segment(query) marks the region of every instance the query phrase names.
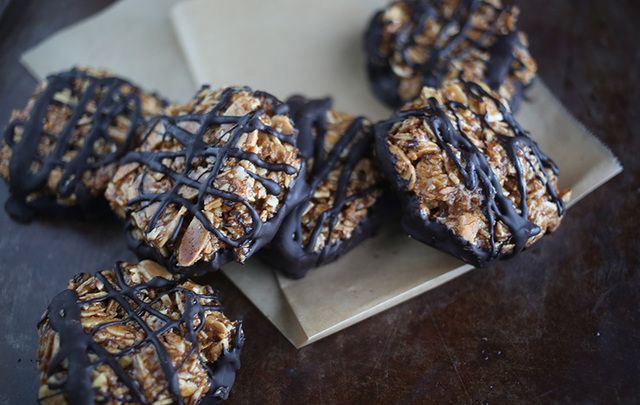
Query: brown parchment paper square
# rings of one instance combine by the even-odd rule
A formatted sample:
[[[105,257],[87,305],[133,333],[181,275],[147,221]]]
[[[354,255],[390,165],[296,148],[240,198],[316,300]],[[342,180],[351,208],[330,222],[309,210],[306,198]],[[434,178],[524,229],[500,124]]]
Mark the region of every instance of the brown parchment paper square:
[[[374,119],[386,118],[390,112],[373,98],[366,80],[361,41],[362,34],[372,12],[387,0],[326,0],[321,2],[308,0],[194,0],[182,2],[155,0],[153,8],[145,0],[122,0],[106,10],[51,37],[23,56],[23,63],[38,77],[78,64],[107,67],[149,88],[157,90],[177,101],[186,100],[195,91],[194,83],[209,83],[215,86],[242,84],[269,91],[282,98],[294,93],[302,93],[312,97],[333,96],[337,107],[353,114],[364,114]],[[308,344],[441,284],[472,269],[457,260],[412,240],[392,224],[335,263],[313,271],[303,280],[293,281],[277,275],[255,258],[244,266],[232,265],[222,270],[297,348]],[[621,167],[610,151],[569,115],[543,84],[539,81],[530,91],[530,101],[523,105],[518,118],[561,167],[561,187],[572,187],[575,202],[620,171]],[[168,13],[174,3],[171,18],[178,41],[173,38]],[[105,52],[96,51],[96,46],[107,47]],[[126,28],[136,20],[136,29]]]
[[[336,107],[354,114],[364,114],[374,119],[386,118],[391,112],[374,99],[367,82],[362,49],[362,35],[370,17],[386,0],[317,1],[303,0],[294,1],[278,0],[265,2],[260,0],[226,1],[191,0],[177,6],[171,11],[176,33],[196,81],[220,85],[245,84],[270,91],[283,98],[298,92],[314,97],[333,95]],[[303,344],[308,344],[437,286],[472,269],[459,261],[409,238],[390,224],[377,235],[334,263],[311,272],[302,280],[290,280],[276,273],[278,284],[306,338]],[[621,168],[614,156],[564,109],[542,82],[538,81],[529,91],[529,100],[522,107],[519,118],[524,127],[530,130],[543,149],[555,159],[561,168],[560,186],[573,188],[573,203],[619,172]],[[263,306],[260,289],[255,277],[247,277],[247,267],[254,274],[266,274],[270,270],[254,259],[242,269],[237,266],[223,270],[259,307]],[[298,336],[289,340],[300,347]]]

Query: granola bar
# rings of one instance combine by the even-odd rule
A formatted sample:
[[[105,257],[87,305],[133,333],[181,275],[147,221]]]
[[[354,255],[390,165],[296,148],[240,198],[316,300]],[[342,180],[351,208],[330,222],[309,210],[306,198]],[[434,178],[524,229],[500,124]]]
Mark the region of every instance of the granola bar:
[[[449,253],[479,267],[493,259],[511,257],[558,227],[564,212],[564,202],[569,199],[570,191],[559,192],[557,185],[558,168],[550,158],[545,155],[515,120],[506,102],[484,84],[455,80],[444,83],[439,90],[427,87],[422,90],[420,97],[405,106],[388,120],[375,126],[376,149],[383,172],[388,176],[403,202],[403,227],[412,237]]]
[[[29,221],[35,213],[52,214],[67,214],[93,216],[106,206],[103,195],[110,177],[115,173],[118,160],[136,141],[149,117],[161,111],[164,101],[156,96],[145,93],[127,81],[111,75],[107,71],[76,68],[50,76],[38,86],[24,109],[12,113],[10,121],[0,142],[0,175],[8,182],[11,196],[6,205],[7,212],[16,220]]]
[[[376,13],[370,23],[365,40],[368,72],[376,96],[391,107],[398,107],[418,96],[423,86],[438,87],[443,81],[458,78],[468,81],[484,81],[502,97],[510,101],[513,112],[517,109],[522,91],[532,82],[538,67],[529,53],[527,37],[517,26],[519,11],[518,7],[504,6],[501,0],[398,0]]]
[[[176,277],[155,262],[143,261],[137,264],[118,263],[113,269],[99,272],[94,275],[83,273],[77,275],[68,283],[68,288],[53,299],[38,326],[39,340],[38,358],[39,378],[39,402],[47,405],[100,403],[109,404],[135,403],[146,404],[189,404],[212,403],[226,398],[234,382],[244,338],[241,323],[229,320],[223,313],[219,298],[210,286],[204,286]]]
[[[288,107],[271,95],[246,88],[212,89],[204,86],[192,101],[183,105],[170,106],[144,136],[140,147],[126,155],[107,189],[106,196],[115,212],[126,219],[130,246],[141,257],[155,259],[176,272],[198,274],[217,268],[232,260],[242,263],[273,238],[283,218],[301,200],[304,174],[304,161],[299,157],[296,145],[297,131],[288,115]]]
[[[307,192],[303,202],[294,209],[283,222],[278,233],[263,256],[271,264],[290,277],[297,278],[303,277],[309,269],[329,263],[356,246],[363,240],[372,235],[381,223],[383,218],[382,206],[384,202],[380,176],[371,156],[373,139],[370,122],[366,119],[333,110],[331,99],[308,100],[298,95],[287,100],[299,131],[298,145],[307,163]]]

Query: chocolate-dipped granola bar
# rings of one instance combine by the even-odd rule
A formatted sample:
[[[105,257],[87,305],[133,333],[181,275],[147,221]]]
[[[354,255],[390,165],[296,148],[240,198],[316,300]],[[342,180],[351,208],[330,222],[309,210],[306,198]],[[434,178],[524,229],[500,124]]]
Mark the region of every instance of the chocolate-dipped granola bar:
[[[155,262],[143,261],[137,264],[118,263],[114,269],[102,271],[92,275],[85,273],[78,274],[68,283],[68,288],[53,299],[38,326],[39,339],[38,362],[40,381],[38,400],[44,404],[134,403],[145,404],[210,404],[226,399],[234,382],[244,338],[241,323],[229,320],[223,313],[219,298],[210,286],[203,286],[174,276]]]
[[[382,222],[383,217],[382,206],[384,202],[380,176],[371,156],[373,140],[370,121],[362,117],[356,117],[334,110],[330,99],[309,100],[295,95],[287,101],[296,125],[299,129],[298,143],[302,156],[307,160],[307,192],[302,202],[284,220],[276,236],[263,256],[272,265],[290,277],[297,278],[303,277],[309,269],[331,262],[357,245],[372,234]]]
[[[302,199],[304,184],[304,161],[299,157],[296,145],[297,131],[288,115],[288,107],[269,94],[237,87],[215,90],[204,87],[190,103],[169,107],[144,136],[140,147],[126,155],[107,190],[106,196],[114,210],[126,220],[129,243],[139,256],[160,261],[174,271],[193,275],[215,269],[232,260],[243,262],[272,239],[285,215]]]
[[[518,7],[504,6],[501,0],[397,0],[374,15],[365,36],[365,44],[369,77],[376,96],[391,107],[398,107],[418,96],[423,86],[438,87],[444,80],[459,78],[469,81],[483,81],[511,103],[512,111],[516,110],[523,89],[531,83],[537,70],[536,64],[529,54],[527,38],[517,27],[519,11]]]
[[[6,204],[7,211],[15,220],[28,221],[38,212],[47,215],[58,214],[91,217],[107,211],[103,195],[110,177],[115,173],[118,160],[136,141],[149,117],[160,112],[164,102],[156,96],[147,94],[127,81],[101,70],[75,69],[50,76],[39,85],[23,110],[14,112],[0,142],[0,175],[8,181],[11,196]]]
[[[546,156],[515,120],[506,102],[484,84],[456,80],[443,83],[441,90],[425,87],[418,98],[406,105],[388,120],[375,125],[376,152],[382,169],[403,201],[403,227],[414,238],[451,254],[478,267],[493,259],[513,256],[559,226],[564,210],[564,200],[569,198],[569,192],[559,193],[557,185],[558,169],[552,160]]]

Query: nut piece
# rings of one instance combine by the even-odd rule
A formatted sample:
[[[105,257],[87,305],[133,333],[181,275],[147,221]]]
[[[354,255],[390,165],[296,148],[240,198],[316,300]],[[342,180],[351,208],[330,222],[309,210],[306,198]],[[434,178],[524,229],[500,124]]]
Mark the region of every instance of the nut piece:
[[[129,82],[111,75],[106,71],[76,68],[49,77],[38,86],[24,109],[12,113],[10,121],[0,142],[0,174],[10,185],[12,204],[8,204],[9,213],[16,219],[28,220],[36,211],[75,206],[92,207],[101,198],[109,180],[115,172],[118,159],[136,142],[148,118],[160,112],[164,102],[158,97],[146,94]]]
[[[376,125],[376,147],[383,169],[405,202],[404,227],[413,237],[450,253],[474,265],[480,265],[492,259],[513,256],[559,226],[570,192],[557,192],[557,167],[539,148],[514,119],[505,101],[483,84],[455,80],[443,83],[441,90],[425,87],[420,97],[407,104],[390,119]]]
[[[311,100],[296,95],[287,101],[300,131],[298,144],[307,160],[307,179],[308,191],[303,202],[285,219],[266,256],[268,261],[288,275],[295,278],[301,277],[311,268],[331,262],[371,235],[381,222],[382,216],[379,207],[382,201],[382,189],[381,178],[371,156],[373,139],[370,122],[362,117],[356,117],[331,109],[331,99]]]
[[[423,86],[438,87],[443,81],[458,78],[468,81],[484,81],[502,97],[510,101],[515,111],[521,93],[533,80],[537,67],[528,50],[528,42],[525,34],[518,30],[517,23],[519,12],[518,7],[504,6],[501,0],[445,0],[441,1],[425,0],[397,0],[377,13],[370,22],[366,37],[369,76],[377,96],[392,107],[397,107],[418,96]]]
[[[113,270],[102,271],[94,275],[83,273],[76,276],[69,282],[68,289],[54,298],[38,326],[39,338],[38,362],[40,377],[39,400],[45,404],[92,403],[198,404],[206,400],[226,399],[239,366],[239,356],[244,340],[241,323],[229,320],[223,313],[219,299],[210,286],[203,286],[177,278],[155,262],[143,261],[138,264],[119,263]]]
[[[299,200],[297,189],[304,184],[296,181],[304,167],[295,145],[297,132],[287,114],[287,107],[271,95],[246,88],[211,89],[205,86],[188,104],[169,106],[145,136],[140,146],[123,158],[121,167],[115,174],[105,194],[115,212],[127,219],[133,247],[140,256],[153,258],[169,266],[173,271],[195,273],[217,268],[231,260],[242,262],[272,239],[282,218]]]

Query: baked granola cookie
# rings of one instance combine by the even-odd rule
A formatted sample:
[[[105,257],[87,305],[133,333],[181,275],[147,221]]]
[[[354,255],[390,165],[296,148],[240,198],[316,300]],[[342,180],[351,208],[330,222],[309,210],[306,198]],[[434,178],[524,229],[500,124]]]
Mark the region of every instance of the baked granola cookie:
[[[377,97],[390,106],[398,107],[418,96],[423,86],[439,87],[444,80],[459,78],[464,80],[485,82],[502,97],[510,101],[513,112],[517,109],[521,94],[534,78],[537,68],[528,50],[528,42],[524,33],[518,30],[517,23],[519,12],[517,7],[503,6],[502,0],[398,0],[376,13],[371,21],[365,36],[365,44],[369,77]]]
[[[50,76],[38,86],[24,109],[12,113],[10,121],[0,142],[0,175],[8,182],[11,196],[6,204],[6,210],[15,220],[28,221],[37,213],[50,215],[63,214],[92,217],[108,211],[103,195],[110,177],[115,173],[118,160],[136,141],[142,130],[147,118],[160,112],[164,102],[158,97],[145,93],[127,81],[111,75],[107,71],[75,68],[74,69]]]
[[[234,382],[244,338],[241,322],[229,320],[223,313],[219,298],[210,286],[204,286],[179,278],[154,262],[143,261],[138,264],[118,263],[114,269],[102,271],[92,275],[85,273],[76,275],[68,284],[68,288],[53,299],[38,326],[39,340],[38,358],[39,376],[39,402],[45,404],[86,404],[93,403],[116,404],[204,404],[226,399]]]
[[[126,155],[107,189],[106,196],[114,210],[126,219],[130,246],[143,258],[153,258],[176,272],[198,274],[215,269],[232,260],[242,263],[272,239],[284,217],[301,200],[304,183],[304,161],[300,158],[296,144],[297,131],[288,115],[288,107],[271,95],[246,88],[230,88],[215,90],[204,87],[190,103],[169,107],[144,136],[140,147]]]
[[[545,155],[514,119],[507,104],[484,84],[454,80],[443,84],[440,90],[425,87],[419,97],[394,114],[389,120],[375,124],[376,149],[382,170],[388,176],[403,202],[403,227],[414,238],[451,254],[473,265],[480,266],[493,259],[513,256],[559,226],[564,210],[564,200],[568,200],[570,192],[558,193],[557,182],[558,168],[550,158]]]
[[[381,178],[371,156],[373,139],[371,123],[366,119],[333,110],[331,99],[309,100],[297,95],[287,101],[299,131],[298,145],[307,163],[307,181],[308,189],[303,202],[292,211],[283,222],[278,233],[263,256],[268,262],[291,278],[302,278],[309,269],[331,262],[357,245],[372,234],[382,222],[383,212],[381,208],[383,204]]]

